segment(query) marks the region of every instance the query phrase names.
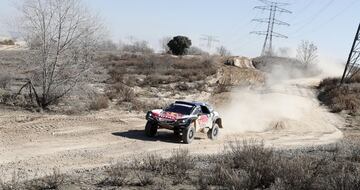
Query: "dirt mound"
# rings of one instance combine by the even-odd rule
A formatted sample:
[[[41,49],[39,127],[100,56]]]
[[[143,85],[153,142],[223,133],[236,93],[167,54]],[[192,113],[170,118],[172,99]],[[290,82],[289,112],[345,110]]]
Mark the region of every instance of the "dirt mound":
[[[262,56],[260,57],[254,58],[252,61],[255,68],[267,73],[271,73],[271,75],[283,75],[285,79],[292,78],[311,77],[319,74],[320,72],[316,65],[306,65],[302,64],[299,60],[293,58],[279,57]]]

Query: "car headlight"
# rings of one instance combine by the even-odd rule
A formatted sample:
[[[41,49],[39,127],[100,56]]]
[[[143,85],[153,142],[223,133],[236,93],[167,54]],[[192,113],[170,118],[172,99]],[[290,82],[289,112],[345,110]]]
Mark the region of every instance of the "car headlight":
[[[178,123],[181,124],[186,124],[188,121],[188,119],[181,119],[183,120],[179,120]]]

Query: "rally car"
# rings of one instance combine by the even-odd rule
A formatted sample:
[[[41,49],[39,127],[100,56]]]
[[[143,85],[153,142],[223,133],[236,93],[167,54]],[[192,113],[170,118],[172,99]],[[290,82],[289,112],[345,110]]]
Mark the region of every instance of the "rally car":
[[[164,109],[158,109],[147,112],[146,117],[147,122],[145,126],[145,132],[146,136],[150,137],[154,137],[156,134],[158,129],[166,129],[174,131],[175,135],[180,136],[183,142],[187,144],[191,143],[193,140],[196,132],[201,132],[206,133],[210,139],[216,139],[219,134],[219,128],[223,128],[221,119],[218,113],[212,107],[205,103],[201,102],[195,102],[177,101]]]

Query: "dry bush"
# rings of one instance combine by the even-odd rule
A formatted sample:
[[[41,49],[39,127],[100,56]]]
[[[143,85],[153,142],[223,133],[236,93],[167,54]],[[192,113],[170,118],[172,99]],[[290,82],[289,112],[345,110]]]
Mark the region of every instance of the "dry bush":
[[[171,157],[167,159],[162,158],[158,155],[151,154],[142,160],[142,164],[141,165],[136,168],[138,168],[152,172],[154,172],[161,175],[169,175],[174,176],[177,181],[178,179],[181,184],[181,181],[185,179],[187,176],[187,172],[192,169],[194,168],[194,161],[193,157],[191,157],[188,150],[184,149],[178,149],[173,151]]]
[[[154,51],[149,45],[147,41],[137,41],[131,44],[125,44],[120,47],[120,51],[129,53],[133,53],[150,54],[154,53]]]
[[[264,189],[272,187],[282,187],[285,189],[317,189],[317,185],[322,178],[330,170],[328,167],[328,161],[322,156],[312,156],[306,155],[302,156],[297,154],[291,155],[287,155],[283,153],[277,152],[269,148],[265,148],[262,142],[252,140],[248,141],[231,143],[228,151],[214,159],[216,164],[211,168],[209,170],[208,182],[212,185],[220,186],[229,189],[237,189],[239,186],[242,189]]]
[[[10,83],[12,79],[11,75],[7,73],[0,73],[0,88],[5,89],[8,87],[9,87]]]
[[[129,177],[130,170],[121,163],[117,163],[109,166],[106,171],[107,177],[98,184],[98,185],[103,186],[122,186],[126,185],[128,181],[127,182],[128,175]]]
[[[15,45],[14,41],[10,39],[6,40],[0,41],[0,45]]]
[[[231,78],[227,76],[224,76],[221,80],[217,82],[216,88],[215,88],[213,93],[216,94],[218,94],[226,92],[230,92],[233,86],[231,83]]]
[[[24,175],[23,177],[20,173],[16,172],[14,172],[10,181],[8,182],[4,182],[4,181],[0,179],[0,189],[3,190],[15,190],[24,189],[24,185],[21,180],[22,179],[24,179]]]
[[[135,84],[139,86],[158,86],[163,84],[167,84],[179,81],[187,82],[202,81],[206,79],[206,77],[216,74],[217,70],[213,58],[206,58],[206,59],[197,57],[191,58],[179,58],[168,56],[139,56],[135,57],[123,56],[118,60],[110,60],[107,58],[103,58],[99,60],[107,69],[111,78],[108,82],[112,84],[119,82],[127,85],[134,80],[128,80],[125,78],[133,78],[139,75],[146,75],[145,81]]]
[[[97,97],[93,100],[91,102],[89,106],[89,109],[92,110],[99,111],[97,110],[105,109],[109,107],[109,99],[105,96],[99,96]]]
[[[108,96],[110,100],[117,99],[119,103],[122,102],[132,102],[135,98],[136,95],[135,94],[134,89],[124,84],[120,83],[118,83],[111,85],[106,91],[106,95]]]
[[[360,92],[360,77],[356,76],[351,80],[341,85],[340,84],[340,78],[328,78],[323,80],[318,87],[320,91],[318,98],[325,104],[331,108],[333,112],[338,112],[346,110],[353,114],[358,113],[360,109],[360,98],[359,100]]]
[[[138,181],[138,186],[146,186],[154,184],[153,176],[150,174],[146,172],[142,171],[136,171],[135,174],[139,182]]]
[[[129,111],[131,111],[133,110],[146,112],[150,110],[162,108],[166,107],[168,104],[168,103],[163,101],[157,100],[142,100],[134,99],[134,101],[133,99],[129,108]]]
[[[26,189],[44,189],[42,190],[48,189],[52,189],[56,190],[61,188],[61,186],[65,184],[65,175],[61,174],[59,170],[54,168],[53,171],[53,173],[44,177],[40,179],[36,179],[28,182],[26,185],[27,186]]]

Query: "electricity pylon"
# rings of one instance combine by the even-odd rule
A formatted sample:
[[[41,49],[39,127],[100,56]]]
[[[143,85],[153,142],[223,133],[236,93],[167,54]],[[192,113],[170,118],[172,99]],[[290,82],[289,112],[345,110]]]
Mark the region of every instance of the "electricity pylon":
[[[342,84],[347,81],[352,79],[355,75],[360,73],[360,31],[360,24],[359,24],[351,49],[347,62],[345,68],[342,78],[341,83]]]
[[[201,40],[206,42],[208,50],[210,51],[212,48],[214,43],[218,43],[221,41],[219,41],[217,36],[206,35],[202,35],[200,39]]]
[[[251,34],[263,35],[265,36],[265,40],[263,46],[261,55],[270,55],[270,57],[273,53],[273,37],[284,38],[288,38],[288,37],[279,33],[275,32],[274,31],[274,25],[282,25],[289,26],[291,25],[287,23],[276,19],[277,15],[277,13],[287,13],[291,14],[292,12],[286,9],[282,8],[281,7],[281,6],[285,6],[290,4],[284,3],[275,2],[264,0],[258,0],[266,5],[262,6],[257,6],[253,8],[255,9],[259,9],[265,11],[269,11],[269,16],[268,18],[258,19],[253,19],[252,21],[263,23],[267,23],[267,30],[265,31],[252,31]]]

